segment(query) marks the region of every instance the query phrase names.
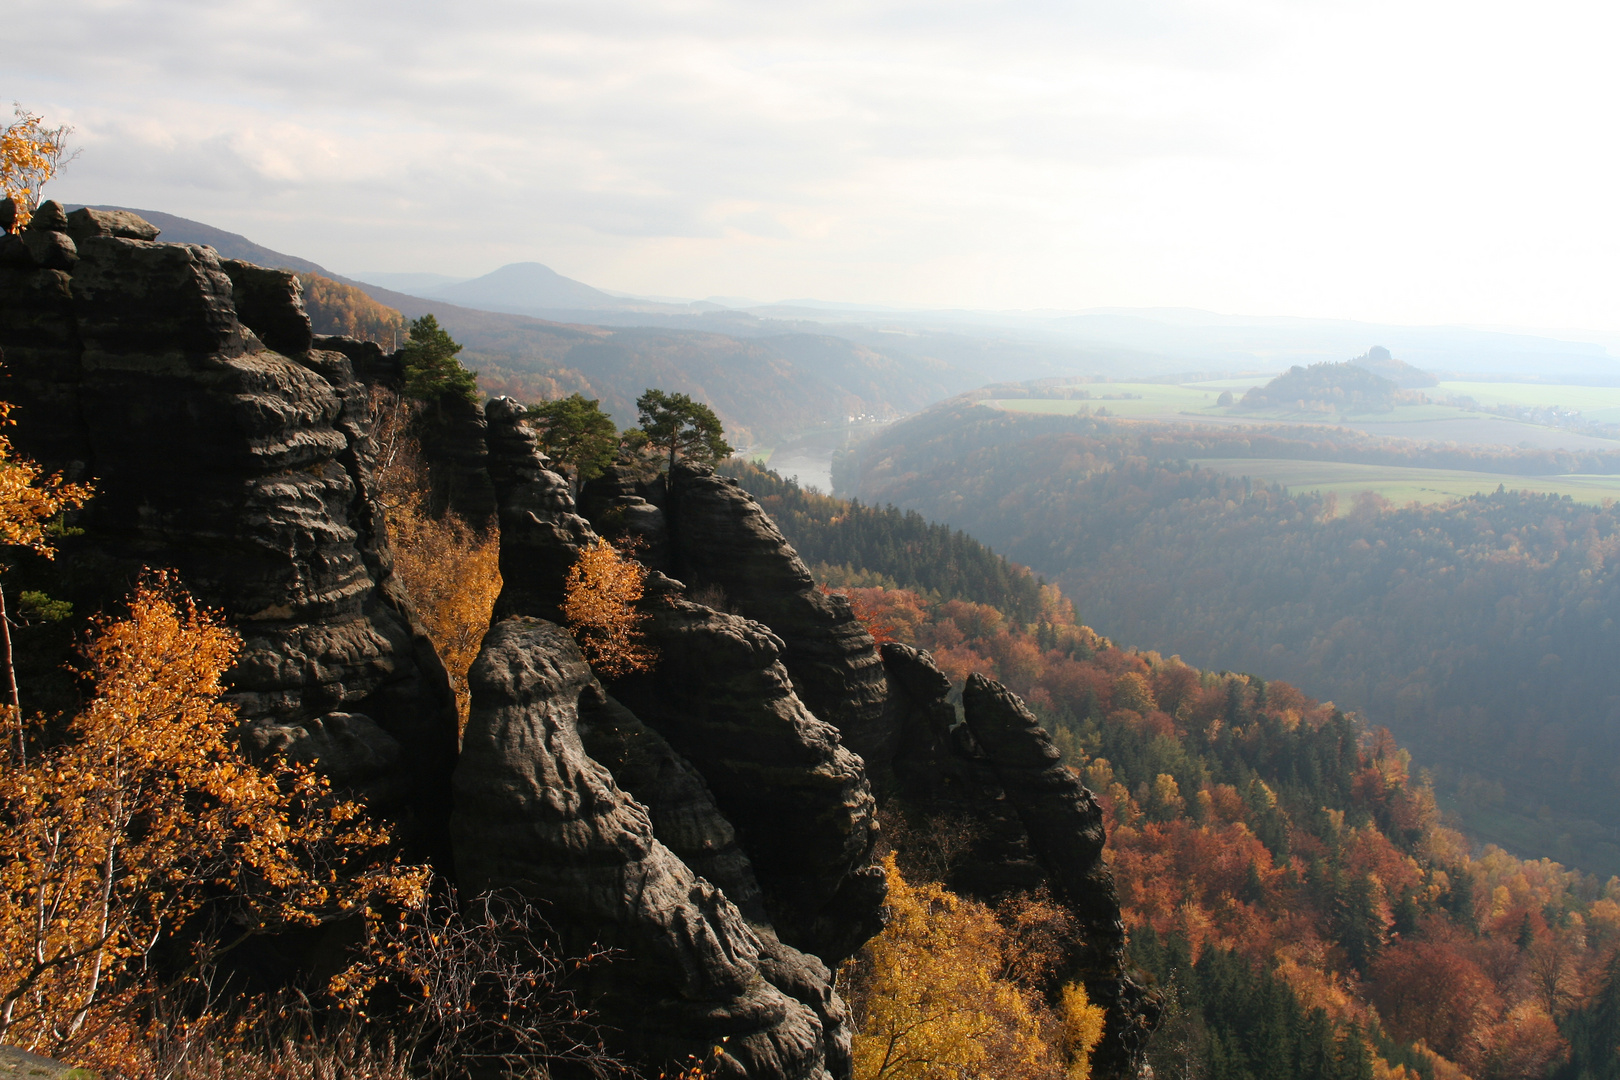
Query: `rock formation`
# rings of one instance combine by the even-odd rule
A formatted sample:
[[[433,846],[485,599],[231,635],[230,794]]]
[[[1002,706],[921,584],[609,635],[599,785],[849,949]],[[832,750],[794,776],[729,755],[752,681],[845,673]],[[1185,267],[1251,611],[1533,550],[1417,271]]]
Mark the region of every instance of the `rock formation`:
[[[872,797],[859,760],[838,745],[837,732],[808,713],[775,657],[781,646],[765,627],[683,600],[681,585],[655,574],[649,584],[650,641],[662,654],[653,676],[621,680],[612,698],[594,681],[579,692],[571,721],[591,753],[650,817],[656,838],[689,869],[720,888],[754,933],[757,970],[818,1019],[818,1053],[833,1077],[849,1075],[848,1017],[822,958],[836,963],[879,929],[883,884],[871,857],[876,837]],[[489,403],[490,468],[499,507],[503,585],[495,617],[558,618],[566,571],[597,534],[576,511],[566,480],[549,469],[517,403],[501,398]],[[457,785],[487,785],[481,760],[463,758]],[[675,1054],[687,1044],[666,1032],[642,1044],[647,1053]],[[542,635],[529,638],[526,648],[539,651],[560,640]],[[535,894],[557,904],[557,884],[547,882]],[[475,712],[483,708],[477,681],[472,684]]]
[[[1073,771],[1062,765],[1060,752],[1023,703],[1003,686],[978,674],[970,675],[963,690],[961,722],[947,699],[951,684],[927,655],[904,645],[886,644],[882,653],[895,695],[891,708],[902,752],[896,762],[897,792],[922,834],[958,845],[946,883],[958,891],[988,899],[1045,886],[1075,916],[1079,930],[1059,979],[1081,978],[1091,999],[1108,1009],[1103,1039],[1093,1054],[1094,1076],[1123,1077],[1138,1073],[1145,1043],[1157,1019],[1160,1003],[1133,980],[1125,967],[1123,926],[1111,874],[1102,856],[1105,839],[1101,809]]]
[[[759,971],[763,947],[734,904],[657,840],[648,811],[620,789],[607,769],[586,755],[578,733],[581,698],[602,702],[601,689],[566,631],[543,620],[512,617],[494,626],[470,675],[474,703],[455,780],[456,806],[453,823],[458,880],[468,893],[508,888],[545,902],[566,942],[580,949],[594,944],[622,950],[622,958],[604,968],[603,985],[593,988],[609,1023],[618,1025],[632,1048],[656,1057],[688,1053],[702,1057],[724,1036],[729,1076],[815,1078],[827,1076],[820,1021],[812,1009],[775,988]]]
[[[706,779],[722,812],[732,821],[756,871],[772,921],[783,940],[836,964],[881,928],[881,906],[886,887],[873,855],[878,833],[874,800],[861,760],[841,745],[837,729],[817,718],[800,699],[781,661],[783,642],[764,625],[684,600],[678,585],[655,574],[649,582],[647,639],[660,656],[652,672],[619,680],[614,691],[634,712],[660,731]]]
[[[947,681],[924,653],[891,643],[880,652],[842,598],[823,594],[775,525],[735,483],[684,463],[654,481],[617,467],[585,488],[580,505],[537,447],[518,402],[447,406],[436,438],[441,502],[474,520],[494,510],[501,530],[502,595],[471,678],[472,715],[458,759],[454,705],[443,670],[396,583],[369,452],[369,390],[401,382],[402,360],[369,343],[311,336],[293,274],[219,259],[209,247],[157,243],[157,231],[131,214],[63,210],[47,202],[23,234],[0,233],[0,345],[6,356],[4,398],[18,405],[20,451],[98,489],[63,548],[64,587],[85,612],[113,604],[142,566],[174,567],[200,600],[225,612],[247,643],[229,679],[250,751],[311,761],[397,823],[410,848],[453,872],[464,895],[514,889],[544,904],[566,941],[620,950],[617,960],[595,971],[587,992],[632,1050],[655,1062],[704,1052],[726,1036],[725,1076],[846,1080],[851,1070],[849,1017],[828,970],[880,929],[884,882],[876,864],[878,799],[891,799],[918,823],[963,822],[951,887],[989,898],[1046,885],[1084,927],[1069,968],[1110,1011],[1095,1075],[1121,1078],[1134,1072],[1154,1007],[1125,975],[1119,923],[1096,805],[1016,698],[988,680],[969,680],[959,723]],[[650,573],[644,607],[656,668],[603,686],[558,623],[566,570],[598,535],[638,537]]]
[[[705,587],[722,589],[726,601],[747,617],[767,625],[784,645],[782,660],[800,696],[813,713],[839,730],[845,744],[877,771],[893,757],[893,733],[882,724],[886,689],[883,667],[872,638],[855,618],[845,598],[820,592],[805,565],[759,505],[731,479],[720,477],[707,467],[678,463],[669,476],[668,514],[674,575],[696,590]]]
[[[523,405],[505,397],[492,400],[486,408],[489,446],[488,465],[497,502],[501,533],[500,566],[504,586],[495,607],[496,619],[516,613],[560,621],[564,578],[582,549],[597,539],[589,523],[576,513],[566,480],[548,468],[549,460],[539,451],[533,432],[525,425]]]
[[[397,820],[412,849],[444,859],[456,720],[446,675],[391,577],[391,560],[371,496],[363,391],[343,353],[314,350],[290,274],[221,262],[210,248],[151,242],[155,230],[129,215],[64,214],[46,202],[23,235],[27,249],[58,253],[0,268],[0,336],[9,380],[4,393],[27,421],[16,430],[19,451],[96,485],[96,495],[77,522],[84,534],[64,541],[62,565],[82,611],[113,604],[142,566],[172,567],[200,601],[224,611],[246,640],[229,685],[246,723],[266,729],[249,738],[251,746],[296,748],[341,742],[349,780],[373,795],[379,810]],[[237,293],[252,323],[238,317]],[[29,240],[45,231],[61,242]]]

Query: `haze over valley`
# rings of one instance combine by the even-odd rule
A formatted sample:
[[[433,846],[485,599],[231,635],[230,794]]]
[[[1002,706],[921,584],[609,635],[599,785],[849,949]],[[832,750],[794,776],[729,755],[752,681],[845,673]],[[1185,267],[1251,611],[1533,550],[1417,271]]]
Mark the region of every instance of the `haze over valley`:
[[[9,118],[0,131],[0,1074],[183,1080],[1620,1080],[1620,222],[1613,53],[1620,9],[1588,0],[1517,6],[1426,0],[772,5],[619,0],[417,5],[60,0],[7,13]]]

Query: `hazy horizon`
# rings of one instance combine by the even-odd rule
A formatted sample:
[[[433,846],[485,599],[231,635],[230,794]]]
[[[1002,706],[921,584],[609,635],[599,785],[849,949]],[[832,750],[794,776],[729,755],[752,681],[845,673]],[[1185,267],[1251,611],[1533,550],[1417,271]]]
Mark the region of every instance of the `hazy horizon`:
[[[785,10],[738,3],[468,3],[454,13],[417,4],[254,5],[66,0],[13,13],[10,98],[75,129],[81,155],[47,193],[63,200],[147,206],[208,222],[327,265],[473,277],[506,263],[533,260],[601,289],[655,296],[760,296],[990,311],[1160,307],[1417,325],[1620,328],[1619,212],[1608,190],[1616,156],[1606,46],[1620,14],[1590,1],[1540,5],[1166,0],[1127,6],[892,2]]]

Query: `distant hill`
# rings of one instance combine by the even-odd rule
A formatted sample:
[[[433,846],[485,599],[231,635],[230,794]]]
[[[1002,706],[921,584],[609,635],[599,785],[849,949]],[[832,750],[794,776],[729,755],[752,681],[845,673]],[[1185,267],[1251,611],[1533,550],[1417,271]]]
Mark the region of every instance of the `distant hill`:
[[[135,208],[130,209],[163,230],[162,240],[206,244],[228,257],[317,275],[356,289],[410,320],[431,313],[466,348],[460,358],[479,374],[483,391],[531,400],[579,392],[598,399],[622,427],[636,422],[635,398],[650,386],[687,393],[714,406],[738,446],[776,443],[821,426],[843,424],[851,415],[900,416],[985,382],[980,373],[936,357],[818,332],[763,332],[757,323],[748,338],[705,330],[622,325],[638,315],[633,306],[616,311],[620,324],[610,327],[548,320],[512,312],[481,310],[445,299],[409,295],[333,274],[312,261],[275,251],[232,232],[165,213]],[[551,296],[590,300],[590,293],[627,306],[635,304],[557,275],[538,264],[521,264],[478,279],[492,289],[551,283]],[[386,332],[385,320],[371,318],[376,337]],[[571,316],[588,319],[592,313],[575,305]],[[692,309],[661,305],[671,312]]]
[[[482,277],[431,290],[430,298],[442,297],[456,303],[487,309],[525,313],[564,310],[622,310],[648,306],[649,302],[616,296],[564,276],[537,262],[508,264]]]
[[[1435,375],[1393,357],[1389,350],[1381,346],[1374,346],[1365,354],[1348,362],[1393,382],[1402,389],[1419,389],[1438,385],[1439,380]]]
[[[1383,411],[1393,408],[1399,388],[1396,383],[1352,362],[1314,364],[1307,367],[1295,366],[1262,387],[1250,390],[1241,401],[1242,408],[1276,408],[1300,411],[1347,412]]]

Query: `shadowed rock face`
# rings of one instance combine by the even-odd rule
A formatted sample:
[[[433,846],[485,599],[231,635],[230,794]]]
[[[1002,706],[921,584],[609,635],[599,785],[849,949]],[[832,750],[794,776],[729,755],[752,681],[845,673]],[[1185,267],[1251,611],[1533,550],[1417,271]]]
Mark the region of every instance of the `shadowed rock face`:
[[[963,723],[957,724],[947,697],[949,682],[926,654],[903,645],[887,644],[882,649],[895,697],[891,709],[899,732],[900,752],[895,764],[897,790],[921,829],[957,827],[954,822],[971,822],[967,846],[948,882],[953,888],[988,899],[1045,885],[1077,919],[1080,931],[1060,978],[1082,978],[1091,999],[1107,1009],[1104,1035],[1093,1056],[1094,1076],[1127,1077],[1139,1074],[1146,1041],[1156,1022],[1161,1004],[1128,976],[1124,956],[1125,939],[1111,873],[1102,858],[1105,839],[1102,811],[1075,774],[1062,764],[1059,750],[1020,700],[1003,686],[978,674],[970,675],[963,690]]]
[[[17,430],[19,451],[95,484],[96,495],[77,522],[86,532],[63,543],[59,566],[81,611],[114,605],[142,566],[173,567],[200,601],[223,611],[245,640],[228,681],[246,723],[273,729],[257,742],[294,747],[339,739],[361,786],[417,852],[446,858],[449,772],[455,751],[455,705],[442,667],[391,578],[391,559],[371,499],[363,388],[342,353],[313,351],[295,290],[274,271],[242,272],[254,296],[244,301],[268,337],[306,350],[293,356],[272,352],[236,312],[234,282],[210,248],[132,240],[133,223],[117,221],[83,226],[71,273],[42,267],[0,269],[0,342],[9,368],[6,394],[28,421]]]
[[[821,1025],[814,1010],[778,990],[760,972],[763,944],[734,905],[657,840],[648,811],[620,789],[607,769],[587,756],[577,730],[582,695],[600,712],[604,697],[569,635],[550,622],[514,617],[493,627],[470,674],[473,708],[455,781],[456,805],[453,823],[458,878],[468,893],[507,888],[545,902],[568,943],[580,949],[593,943],[624,950],[623,958],[600,969],[597,999],[634,1048],[654,1058],[702,1055],[727,1035],[727,1075],[754,1077],[827,1077]]]
[[[495,607],[496,619],[513,614],[560,620],[565,577],[583,549],[598,540],[589,523],[578,515],[566,479],[549,469],[549,461],[538,448],[535,436],[525,423],[526,411],[521,404],[508,398],[496,398],[485,407],[489,445],[488,464],[497,504],[501,538],[499,563],[504,585]]]
[[[614,539],[623,536],[634,537],[638,543],[637,558],[650,570],[671,574],[668,522],[663,508],[668,498],[662,475],[648,482],[638,479],[634,469],[615,462],[606,467],[602,474],[583,485],[579,497],[580,510],[600,533]]]
[[[721,813],[701,775],[672,749],[666,740],[611,697],[588,688],[580,699],[578,727],[584,747],[593,759],[606,766],[621,787],[648,810],[655,836],[697,874],[721,888],[753,929],[761,944],[760,970],[769,983],[811,1008],[821,1021],[826,1064],[832,1077],[848,1077],[851,1072],[849,1011],[832,988],[832,975],[820,960],[781,942],[770,922],[752,865],[737,843],[734,829]]]
[[[719,477],[706,467],[678,463],[670,473],[667,507],[674,574],[694,589],[717,585],[740,613],[767,626],[783,643],[782,659],[801,698],[816,716],[837,728],[849,748],[866,761],[880,787],[894,751],[894,732],[884,725],[884,704],[887,694],[883,666],[872,638],[854,617],[846,598],[820,593],[804,563],[758,504],[731,479]]]
[[[646,637],[660,655],[652,673],[619,680],[614,693],[661,734],[705,777],[720,809],[733,824],[763,889],[766,910],[783,940],[836,964],[880,929],[885,884],[872,856],[878,834],[873,796],[860,759],[841,745],[838,732],[806,709],[780,660],[783,642],[762,624],[685,601],[677,584],[654,574],[648,582]]]
[[[948,699],[950,682],[928,654],[900,643],[885,643],[881,650],[892,692],[888,710],[898,733],[895,795],[925,864],[930,862],[951,890],[988,900],[1037,889],[1047,882],[1048,872],[1037,858],[1026,829],[992,765]]]

